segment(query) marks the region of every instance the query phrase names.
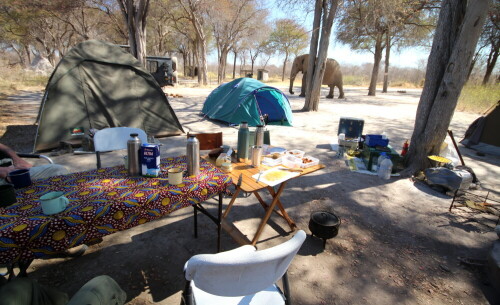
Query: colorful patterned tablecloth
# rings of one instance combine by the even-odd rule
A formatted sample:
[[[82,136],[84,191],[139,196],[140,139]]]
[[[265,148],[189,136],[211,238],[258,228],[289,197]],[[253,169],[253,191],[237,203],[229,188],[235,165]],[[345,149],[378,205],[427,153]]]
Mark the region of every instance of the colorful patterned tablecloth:
[[[37,181],[28,187],[17,190],[17,203],[5,208],[0,208],[0,265],[19,261],[28,262],[37,258],[49,258],[73,247],[95,241],[106,235],[137,226],[162,217],[176,210],[202,202],[223,191],[231,184],[231,178],[203,159],[200,164],[200,174],[195,177],[185,177],[180,185],[168,185],[166,170],[158,178],[136,177],[128,177],[126,169],[122,166],[92,170]],[[50,191],[63,191],[70,203],[63,212],[53,215],[47,216],[42,213],[39,198]],[[186,170],[186,156],[172,158],[161,159],[161,169],[176,167]]]

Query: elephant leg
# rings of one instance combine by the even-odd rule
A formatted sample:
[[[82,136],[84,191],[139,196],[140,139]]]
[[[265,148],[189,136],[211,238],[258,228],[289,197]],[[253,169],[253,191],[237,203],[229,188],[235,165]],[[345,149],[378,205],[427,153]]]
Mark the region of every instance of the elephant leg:
[[[345,98],[344,94],[343,85],[341,84],[337,86],[339,90],[339,94],[338,98],[340,99],[344,99]]]
[[[305,97],[306,88],[306,84],[307,74],[305,73],[303,73],[302,80],[301,92],[299,96],[301,97]]]
[[[329,93],[326,97],[326,98],[331,99],[333,99],[334,95],[334,87],[333,85],[328,87],[330,88]]]

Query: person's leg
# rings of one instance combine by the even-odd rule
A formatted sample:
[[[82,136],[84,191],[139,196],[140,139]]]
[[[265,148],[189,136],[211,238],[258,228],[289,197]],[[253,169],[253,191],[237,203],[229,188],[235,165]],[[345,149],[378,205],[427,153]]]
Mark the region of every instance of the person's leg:
[[[67,305],[123,305],[126,300],[126,294],[112,278],[106,275],[102,275],[94,278],[89,281],[77,291],[77,293],[72,297]]]
[[[41,285],[35,280],[27,278],[16,278],[0,286],[0,305],[30,305],[34,304],[43,305],[65,305],[68,300],[68,295],[53,288]]]
[[[62,175],[68,174],[68,170],[63,166],[58,164],[45,164],[47,165],[35,166],[31,168],[30,169],[30,176],[32,180],[36,180],[48,178],[53,176]]]

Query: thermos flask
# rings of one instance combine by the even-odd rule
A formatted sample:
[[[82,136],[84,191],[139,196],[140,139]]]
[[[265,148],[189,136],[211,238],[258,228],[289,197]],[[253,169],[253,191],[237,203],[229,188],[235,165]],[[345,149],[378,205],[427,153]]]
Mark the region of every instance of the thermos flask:
[[[139,152],[142,144],[140,139],[139,138],[137,133],[133,133],[129,135],[131,137],[127,142],[127,146],[128,168],[128,174],[131,176],[139,176],[141,173],[141,168],[139,164]]]
[[[259,146],[262,147],[264,143],[264,125],[258,125],[256,126],[255,137],[255,146]]]
[[[187,141],[187,167],[188,175],[191,176],[195,176],[199,174],[200,161],[199,150],[199,142],[195,135],[189,135],[189,137]]]
[[[248,161],[249,157],[248,155],[249,153],[249,132],[248,123],[244,121],[240,123],[240,127],[238,133],[237,154],[239,163],[240,162],[244,162]]]

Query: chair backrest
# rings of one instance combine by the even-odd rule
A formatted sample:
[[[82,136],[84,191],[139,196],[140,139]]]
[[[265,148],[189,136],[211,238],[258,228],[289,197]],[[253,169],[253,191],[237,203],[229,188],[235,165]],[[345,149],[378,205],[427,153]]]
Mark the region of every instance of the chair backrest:
[[[194,134],[200,143],[200,150],[209,150],[221,147],[223,144],[223,132],[205,133],[206,132],[200,133],[192,132],[188,132],[187,137]]]
[[[147,136],[145,132],[141,129],[137,128],[125,127],[114,127],[110,128],[107,128],[97,131],[94,136],[94,143],[95,151],[101,152],[119,150],[127,148],[127,142],[130,137],[130,134],[137,133],[142,143],[147,143]]]
[[[251,246],[243,246],[234,250],[215,254],[207,254],[197,255],[188,260],[184,268],[186,280],[193,281],[198,288],[206,292],[216,295],[229,297],[251,295],[263,290],[278,281],[286,272],[292,260],[304,242],[306,235],[304,231],[300,229],[292,239],[282,244],[265,250],[257,251]]]
[[[147,136],[145,132],[141,129],[137,128],[125,127],[112,127],[100,130],[95,133],[93,138],[95,151],[96,152],[97,168],[101,168],[100,152],[105,152],[126,149],[127,147],[127,142],[130,137],[130,134],[137,133],[139,138],[142,143],[147,143]]]

